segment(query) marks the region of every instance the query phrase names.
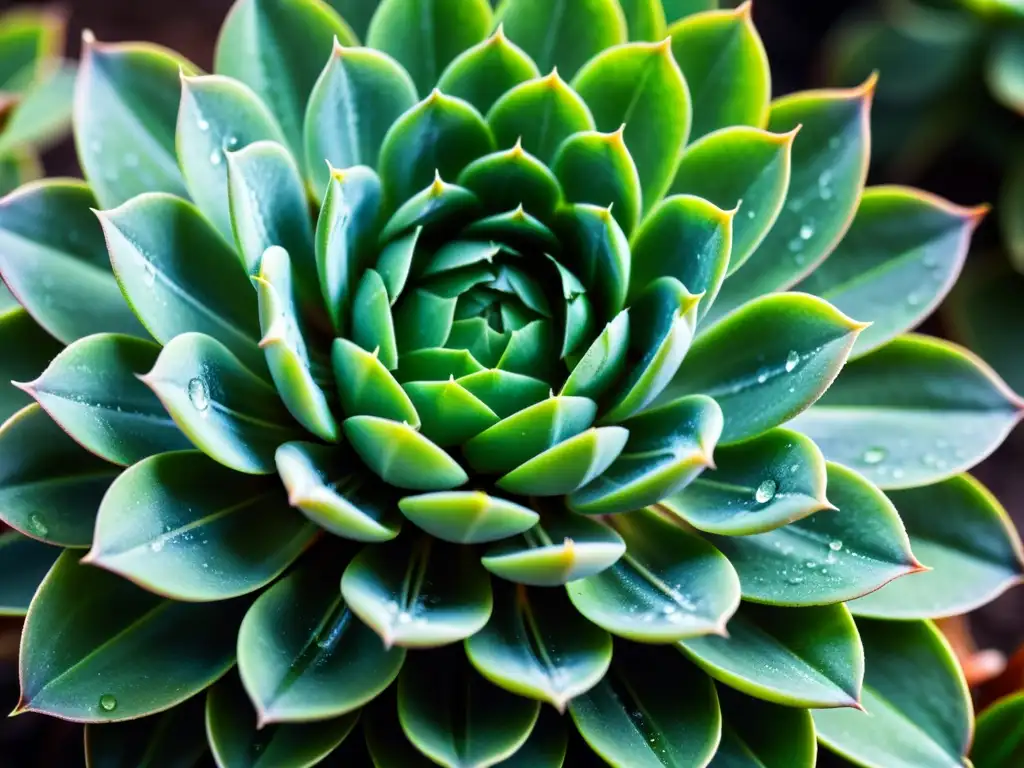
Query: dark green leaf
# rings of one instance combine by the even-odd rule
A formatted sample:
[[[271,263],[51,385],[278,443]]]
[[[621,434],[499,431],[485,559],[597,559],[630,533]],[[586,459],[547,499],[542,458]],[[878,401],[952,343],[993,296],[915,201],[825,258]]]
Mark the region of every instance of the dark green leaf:
[[[498,212],[514,209],[521,205],[525,211],[545,221],[550,221],[555,210],[562,199],[562,192],[557,178],[541,161],[523,149],[521,142],[517,141],[512,148],[479,158],[468,165],[458,177],[458,183],[475,193],[489,210]]]
[[[628,240],[609,209],[579,202],[561,210],[558,225],[565,250],[563,257],[565,265],[580,279],[592,299],[601,319],[605,321],[611,320],[625,306],[630,280],[631,259]]]
[[[137,768],[148,764],[158,768],[194,768],[209,754],[204,723],[204,696],[199,695],[164,713],[119,723],[85,726],[85,757],[88,768]]]
[[[662,0],[620,0],[627,23],[630,40],[655,42],[664,39],[666,30],[665,12],[662,6]]]
[[[399,488],[423,491],[449,490],[465,484],[469,477],[459,464],[446,452],[407,424],[372,416],[353,416],[344,421],[344,432],[355,450],[372,471],[389,484]]]
[[[422,420],[421,429],[424,435],[442,447],[460,445],[499,421],[499,417],[484,403],[455,379],[444,381],[413,381],[402,385],[415,407]]]
[[[342,407],[347,416],[367,415],[404,422],[413,427],[420,426],[420,420],[413,402],[376,355],[366,351],[346,339],[335,339],[332,349],[332,361]]]
[[[817,749],[813,720],[809,711],[767,703],[751,697],[734,693],[727,688],[718,685],[718,690],[723,718],[722,741],[708,768],[815,768]]]
[[[37,377],[63,348],[59,342],[47,333],[23,309],[17,308],[4,312],[0,311],[0,347],[5,351],[0,361],[0,423],[7,420],[11,415],[32,402],[31,397],[8,382],[19,381],[29,381]]]
[[[988,706],[977,720],[976,729],[970,755],[973,765],[977,768],[1014,768],[1024,757],[1024,692],[1007,696]]]
[[[0,535],[0,616],[24,616],[39,585],[62,551],[57,547],[53,547],[27,537],[15,531],[8,531]]]
[[[610,211],[627,237],[631,234],[639,222],[642,192],[636,167],[624,142],[622,130],[606,133],[591,131],[575,133],[560,144],[551,162],[551,168],[558,180],[568,203],[589,203]]]
[[[705,11],[717,9],[719,5],[719,0],[661,0],[664,7],[667,22],[671,24],[683,18]]]
[[[521,83],[541,76],[536,65],[524,51],[508,39],[504,32],[503,26],[499,25],[495,32],[488,38],[458,55],[445,69],[438,79],[437,86],[442,92],[466,100],[485,115],[499,97]]]
[[[623,310],[609,322],[576,364],[562,388],[560,396],[582,396],[597,401],[614,385],[626,368],[630,336],[630,318],[628,310]]]
[[[405,497],[398,503],[402,513],[423,530],[440,539],[461,544],[491,542],[521,533],[535,525],[539,518],[535,511],[520,504],[487,494],[481,491],[445,491]]]
[[[526,742],[510,757],[496,764],[497,768],[562,768],[566,758],[568,740],[563,718],[550,709],[542,708],[540,715]]]
[[[351,339],[366,351],[375,353],[389,371],[398,368],[398,353],[393,319],[386,286],[379,273],[371,268],[364,272],[353,297]]]

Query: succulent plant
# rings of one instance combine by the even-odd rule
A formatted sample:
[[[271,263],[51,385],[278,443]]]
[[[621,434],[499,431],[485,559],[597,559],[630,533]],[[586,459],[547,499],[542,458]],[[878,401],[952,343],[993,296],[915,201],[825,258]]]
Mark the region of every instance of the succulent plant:
[[[137,765],[147,755],[194,765],[209,748],[218,765],[577,766],[599,758],[616,766],[814,765],[818,741],[865,766],[960,766],[971,736],[970,703],[950,649],[928,620],[984,602],[1021,577],[1020,545],[995,499],[963,472],[992,451],[1021,416],[1022,401],[968,351],[906,332],[924,318],[953,283],[981,209],[965,209],[905,187],[865,188],[873,79],[852,90],[803,92],[770,101],[769,68],[748,6],[687,15],[687,2],[487,0],[336,1],[352,25],[320,0],[238,0],[225,22],[211,76],[167,49],[87,41],[75,97],[74,133],[87,182],[51,180],[26,186],[0,202],[0,273],[23,307],[0,319],[3,376],[21,383],[4,393],[0,449],[0,517],[17,531],[0,542],[0,599],[8,612],[27,612],[20,656],[23,710],[84,722],[91,765]]]

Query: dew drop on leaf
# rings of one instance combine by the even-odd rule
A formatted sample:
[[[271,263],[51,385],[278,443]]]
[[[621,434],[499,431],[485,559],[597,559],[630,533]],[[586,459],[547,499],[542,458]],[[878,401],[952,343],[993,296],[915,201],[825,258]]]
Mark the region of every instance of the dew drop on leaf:
[[[872,465],[880,464],[886,458],[887,454],[886,449],[879,447],[873,447],[866,450],[862,456],[862,460],[865,464]]]
[[[99,700],[99,704],[102,709],[107,712],[110,712],[115,710],[117,706],[117,701],[114,695],[108,693],[101,696]]]
[[[755,501],[762,504],[769,502],[774,498],[777,490],[777,484],[775,480],[771,479],[766,479],[758,486],[755,492]]]
[[[834,540],[829,543],[829,549],[835,552],[837,552],[841,550],[843,546],[843,542],[840,540]]]
[[[799,363],[800,359],[799,353],[793,350],[788,353],[785,364],[785,371],[788,373],[793,371]]]
[[[799,232],[799,236],[802,240],[806,241],[810,239],[813,235],[815,230],[810,224],[805,224],[801,226]]]
[[[200,118],[197,123],[199,130],[205,132],[209,130],[210,126],[209,122],[207,120]]]
[[[222,154],[220,150],[214,150],[210,156],[210,163],[215,166],[219,166],[222,161]]]
[[[32,531],[39,536],[46,536],[49,531],[48,526],[43,521],[41,516],[37,513],[32,513],[29,518],[29,525]]]
[[[188,384],[188,394],[190,402],[197,411],[203,412],[207,410],[209,406],[209,395],[206,383],[201,377],[195,377],[190,380]]]

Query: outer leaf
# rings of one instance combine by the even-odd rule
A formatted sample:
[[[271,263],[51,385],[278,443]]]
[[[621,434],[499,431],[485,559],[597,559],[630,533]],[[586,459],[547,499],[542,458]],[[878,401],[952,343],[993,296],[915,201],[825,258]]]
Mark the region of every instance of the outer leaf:
[[[28,381],[38,376],[63,347],[60,343],[47,333],[23,310],[19,308],[0,313],[0,347],[6,351],[0,362],[0,424],[16,412],[32,402],[31,397],[10,384],[4,386],[2,382]]]
[[[741,125],[762,126],[767,120],[771,87],[769,64],[764,47],[753,23],[751,2],[745,2],[736,9],[697,14],[672,26],[669,31],[672,40],[671,50],[685,78],[692,96],[694,120],[691,136],[696,139],[723,127]]]
[[[399,64],[387,55],[369,48],[348,48],[336,42],[332,54],[311,95],[305,115],[304,139],[307,174],[316,181],[315,188],[321,189],[329,174],[324,161],[337,169],[358,166],[376,167],[383,138],[393,123],[417,102],[415,86],[408,74]]]
[[[666,20],[670,24],[678,20],[694,14],[718,8],[719,4],[718,0],[662,0],[662,4],[665,8]]]
[[[539,518],[537,512],[520,504],[490,495],[480,491],[447,491],[405,497],[399,503],[402,513],[423,530],[442,540],[463,544],[495,541],[521,533],[535,525]]]
[[[428,536],[410,536],[386,545],[370,545],[354,558],[346,569],[341,581],[342,593],[351,610],[378,634],[388,649],[393,645],[417,648],[445,645],[473,635],[487,623],[492,607],[490,581],[471,550],[437,541]]]
[[[891,622],[862,619],[857,622],[864,646],[866,671],[862,702],[865,712],[850,709],[813,712],[819,740],[830,749],[868,768],[909,768],[966,766],[965,754],[970,743],[972,710],[968,690],[953,653],[937,629],[927,622]]]
[[[540,77],[540,72],[531,58],[505,35],[503,25],[499,25],[490,37],[458,55],[442,72],[436,86],[443,92],[465,100],[485,114],[499,97],[521,83]]]
[[[64,547],[86,547],[91,542],[96,511],[102,497],[120,469],[87,452],[75,442],[34,403],[16,413],[0,428],[0,521],[33,538]]]
[[[633,43],[606,50],[593,58],[575,77],[573,85],[593,112],[598,131],[613,131],[625,124],[624,140],[636,164],[643,195],[642,211],[647,212],[662,198],[674,178],[681,154],[689,134],[692,114],[689,89],[666,41],[658,43]]]
[[[295,157],[302,157],[303,122],[309,97],[329,55],[334,38],[346,45],[357,45],[354,34],[327,4],[313,0],[240,0],[234,4],[221,29],[215,56],[215,71],[246,83],[266,103],[277,117]]]
[[[575,699],[570,705],[570,713],[582,736],[597,754],[616,768],[661,768],[666,765],[694,766],[700,768],[709,764],[717,748],[721,735],[721,715],[715,690],[709,678],[669,648],[641,648],[620,642],[616,647],[612,668],[601,683],[588,693]]]
[[[894,582],[880,590],[850,603],[855,614],[873,617],[902,619],[960,615],[992,600],[1010,586],[1019,582],[1024,574],[1024,559],[1019,538],[1006,512],[995,498],[979,483],[968,475],[961,475],[933,485],[888,493],[907,529],[915,554],[931,569]]]
[[[773,103],[767,127],[771,132],[784,133],[802,126],[792,149],[792,172],[785,206],[768,235],[745,265],[743,275],[727,282],[712,319],[717,319],[755,297],[791,286],[812,270],[836,247],[850,225],[863,189],[867,171],[870,144],[868,115],[876,81],[872,77],[864,85],[852,90],[803,92],[784,97]]]
[[[412,744],[403,731],[399,720],[397,706],[397,691],[395,686],[384,693],[365,708],[362,722],[367,747],[375,766],[394,766],[402,768],[433,768],[438,764],[429,759]]]
[[[228,176],[225,161],[226,153],[240,150],[255,142],[266,140],[283,143],[285,139],[275,118],[260,98],[249,88],[236,80],[221,76],[182,77],[182,97],[177,119],[176,146],[178,160],[189,192],[198,207],[228,242],[233,238],[228,191]]]
[[[1024,694],[1019,693],[1004,697],[984,710],[978,719],[970,755],[973,765],[977,768],[1011,768],[1016,765],[1024,754],[1024,730],[1021,725],[1024,721]]]
[[[567,746],[567,734],[561,718],[552,711],[542,708],[539,718],[528,739],[513,755],[497,764],[501,768],[562,768],[566,760]]]
[[[804,606],[829,604],[853,599],[876,589],[896,578],[920,570],[922,566],[911,553],[909,541],[896,510],[881,492],[855,472],[835,464],[828,464],[828,492],[837,509],[819,513],[766,533],[747,536],[710,536],[711,541],[726,555],[739,574],[744,599],[776,605]]]
[[[978,463],[996,448],[1024,414],[1024,404],[985,363],[961,348],[941,340],[908,334],[848,366],[819,404],[790,424],[813,439],[828,459],[854,466],[882,488],[916,487],[950,477]]]
[[[272,581],[300,555],[313,538],[316,528],[300,515],[288,509],[286,499],[278,485],[225,468],[196,451],[183,451],[150,457],[134,465],[117,479],[101,502],[93,545],[86,562],[112,571],[150,591],[178,600],[203,602],[224,600],[254,591]]]
[[[256,297],[234,252],[192,205],[178,198],[161,194],[144,194],[114,210],[100,214],[112,264],[125,297],[142,322],[158,341],[165,344],[181,334],[196,331],[217,339],[256,371],[265,371],[264,355],[257,345],[259,334]],[[204,254],[202,259],[195,258],[195,254]]]
[[[344,431],[354,449],[373,471],[386,482],[400,488],[424,491],[450,490],[466,483],[469,477],[459,464],[447,453],[407,424],[372,416],[353,416],[344,422]]]
[[[747,535],[769,531],[831,507],[826,498],[826,470],[824,458],[811,440],[789,430],[775,429],[737,445],[718,448],[715,453],[716,467],[705,471],[686,487],[662,501],[661,505],[698,529],[724,535]]]
[[[401,675],[398,685],[398,710],[402,729],[415,747],[437,764],[450,767],[469,765],[488,768],[511,756],[525,743],[537,720],[540,709],[539,702],[518,697],[488,683],[467,664],[460,651],[448,651],[443,653],[425,654],[413,657]]]
[[[8,531],[0,535],[0,616],[24,616],[39,585],[61,552],[60,548],[49,546],[29,538],[15,531]]]
[[[91,211],[98,203],[85,183],[71,180],[48,180],[27,186],[0,201],[0,274],[18,301],[48,333],[65,344],[93,333],[117,332],[149,337],[126,303],[110,270],[110,262],[103,239],[103,233]]]
[[[711,633],[722,633],[726,622],[739,606],[740,584],[737,575],[724,556],[704,540],[669,522],[650,509],[611,517],[610,524],[626,541],[627,551],[618,562],[603,572],[567,585],[569,596],[576,607],[587,619],[617,635],[634,641],[664,643]]]
[[[403,648],[386,649],[376,635],[356,618],[338,590],[339,580],[347,560],[336,552],[324,551],[322,557],[315,557],[264,592],[247,612],[238,635],[238,668],[246,690],[257,709],[259,724],[328,720],[353,711],[380,694],[396,678],[406,656]]]
[[[665,11],[661,0],[619,0],[626,18],[630,40],[651,41],[659,41],[665,38],[666,25]]]
[[[539,589],[528,590],[522,586],[498,582],[495,612],[485,628],[466,639],[466,654],[479,672],[496,684],[514,693],[548,702],[562,713],[569,700],[595,686],[608,669],[612,656],[612,637],[577,614],[561,590]]]
[[[92,453],[113,463],[127,466],[154,454],[191,447],[188,439],[180,432],[155,396],[137,377],[151,369],[160,351],[159,346],[135,337],[110,334],[99,334],[79,340],[63,350],[35,381],[21,385],[68,434]]]
[[[937,197],[904,187],[873,187],[865,191],[849,231],[831,256],[796,288],[822,296],[843,312],[873,323],[859,337],[854,350],[854,356],[863,355],[917,325],[935,309],[955,282],[967,253],[971,234],[988,208],[963,209]]]
[[[350,734],[357,722],[358,713],[351,713],[320,722],[274,725],[258,728],[252,705],[236,675],[232,674],[211,688],[206,698],[206,731],[210,746],[218,765],[227,768],[309,768],[322,763]]]
[[[810,711],[770,704],[751,697],[733,693],[727,688],[717,686],[723,715],[722,740],[714,759],[710,763],[711,768],[815,768],[817,749],[813,722]]]
[[[420,94],[426,94],[434,87],[447,65],[461,53],[485,39],[492,25],[492,13],[488,0],[383,0],[372,18],[367,35],[367,45],[392,55],[409,72]]]
[[[332,349],[332,360],[343,410],[350,415],[369,415],[407,423],[414,427],[419,426],[420,421],[414,406],[406,393],[379,359],[346,339],[335,339]]]
[[[497,20],[503,24],[508,35],[530,55],[542,73],[558,68],[566,78],[571,78],[582,65],[603,51],[626,41],[627,37],[626,19],[619,4],[613,0],[589,0],[573,3],[569,0],[503,0],[496,11]]]
[[[242,365],[228,349],[213,339],[201,334],[189,333],[178,336],[162,350],[154,368],[142,379],[157,395],[177,425],[198,448],[215,460],[239,472],[267,474],[274,472],[274,453],[278,446],[300,435],[301,430],[284,407],[276,391]]]
[[[670,190],[671,194],[690,194],[705,199],[723,210],[740,209],[732,220],[732,239],[729,272],[734,272],[752,255],[771,229],[783,207],[790,181],[792,148],[798,130],[777,134],[750,127],[736,126],[714,131],[691,144],[684,152]]]
[[[164,192],[181,196],[187,192],[175,158],[175,129],[181,95],[181,74],[193,75],[197,72],[192,64],[167,49],[143,43],[100,44],[87,32],[74,97],[74,136],[82,169],[100,204],[105,208],[113,208],[144,192]]]
[[[853,619],[846,607],[840,604],[800,608],[780,608],[744,603],[728,623],[728,636],[706,636],[681,641],[680,647],[689,658],[716,679],[749,695],[787,706],[823,708],[857,706],[864,672],[864,655]]]
[[[109,722],[131,719],[169,709],[210,685],[228,670],[233,662],[233,644],[240,614],[238,604],[194,605],[166,600],[143,591],[123,579],[96,569],[79,566],[77,553],[66,552],[60,556],[33,600],[23,633],[24,651],[20,656],[21,700],[17,710],[45,713],[80,722]]]
[[[722,409],[725,420],[721,443],[734,442],[757,435],[786,421],[810,406],[828,389],[844,364],[863,325],[852,320],[822,300],[804,294],[780,294],[766,296],[751,302],[731,317],[696,339],[677,375],[659,400],[697,392],[714,397]]]
[[[203,721],[204,697],[196,696],[183,704],[161,714],[115,724],[89,725],[85,727],[85,758],[89,768],[135,768],[157,754],[161,768],[194,768],[209,751]]]

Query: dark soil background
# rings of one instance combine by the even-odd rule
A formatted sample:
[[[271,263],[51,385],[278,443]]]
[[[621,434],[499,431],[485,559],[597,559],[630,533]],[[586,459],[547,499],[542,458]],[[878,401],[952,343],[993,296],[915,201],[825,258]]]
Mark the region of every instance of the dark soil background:
[[[148,40],[177,50],[207,71],[211,68],[217,31],[232,0],[67,0],[61,5],[70,12],[68,55],[77,59],[83,29],[91,29],[100,41]],[[826,33],[841,16],[857,6],[870,5],[870,0],[755,0],[754,17],[772,62],[774,95],[826,84],[821,74],[820,59]],[[31,768],[35,766],[81,767],[81,729],[29,715],[0,722],[0,768]],[[963,205],[993,200],[1001,168],[955,148],[938,167],[916,183]],[[1020,528],[1024,530],[1024,430],[1019,430],[998,453],[975,470],[975,474],[991,488],[1008,509]],[[1024,641],[1024,589],[1013,590],[972,617],[972,628],[981,647],[995,647],[1009,654]],[[72,145],[67,141],[45,159],[50,175],[80,175]],[[17,700],[16,671],[9,662],[0,661],[0,719]],[[995,224],[990,220],[977,232],[977,241],[998,242]],[[0,659],[12,659],[11,636],[0,626]],[[931,320],[925,330],[941,335],[941,325]],[[51,5],[55,3],[20,0],[20,4]],[[871,182],[890,180],[873,171]],[[14,5],[10,0],[0,0],[0,11]]]

